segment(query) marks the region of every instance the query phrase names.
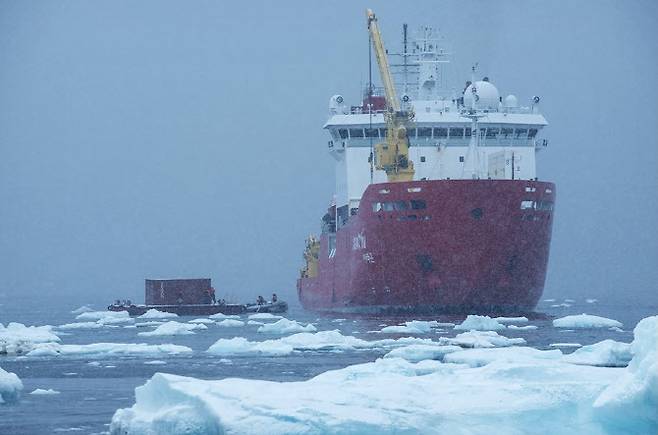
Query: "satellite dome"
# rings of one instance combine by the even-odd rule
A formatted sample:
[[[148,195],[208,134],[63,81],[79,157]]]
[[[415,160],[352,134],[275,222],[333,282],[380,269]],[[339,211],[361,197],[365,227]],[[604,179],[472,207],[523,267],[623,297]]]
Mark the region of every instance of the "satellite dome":
[[[467,108],[472,107],[474,97],[475,99],[475,107],[479,109],[494,110],[498,108],[499,100],[499,93],[496,87],[490,81],[478,81],[473,84],[469,85],[464,92],[463,98],[464,100],[464,104]],[[473,88],[475,85],[475,92],[473,92]]]
[[[504,100],[504,107],[509,108],[514,108],[518,107],[518,102],[517,97],[511,94],[507,96],[506,96]]]

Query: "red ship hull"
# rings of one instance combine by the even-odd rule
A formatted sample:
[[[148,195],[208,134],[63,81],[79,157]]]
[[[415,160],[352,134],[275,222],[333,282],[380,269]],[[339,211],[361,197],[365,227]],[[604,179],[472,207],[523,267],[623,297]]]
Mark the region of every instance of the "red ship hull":
[[[342,312],[530,312],[535,308],[543,291],[549,255],[555,197],[555,185],[547,182],[515,180],[434,180],[376,184],[370,185],[363,194],[357,214],[335,233],[326,233],[321,236],[318,277],[301,277],[297,283],[298,297],[305,309]],[[372,203],[422,200],[427,205],[422,209],[375,211]]]

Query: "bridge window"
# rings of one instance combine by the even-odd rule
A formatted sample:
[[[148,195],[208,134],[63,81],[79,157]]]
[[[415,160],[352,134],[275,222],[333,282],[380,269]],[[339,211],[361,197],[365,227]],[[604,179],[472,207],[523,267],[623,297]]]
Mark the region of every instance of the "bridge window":
[[[381,138],[386,138],[387,130],[386,128],[381,128],[380,127],[379,132]]]
[[[426,162],[426,158],[425,156],[421,156],[420,158],[420,162]]]
[[[411,128],[407,130],[407,134],[408,138],[416,138],[416,128]]]
[[[515,132],[515,138],[518,139],[525,139],[527,136],[527,129],[516,129]]]
[[[415,210],[426,209],[426,204],[425,200],[415,199],[417,200],[410,200],[411,206],[411,208]]]
[[[470,138],[472,134],[472,131],[470,127],[466,128],[465,129],[465,138]]]
[[[497,128],[487,128],[486,134],[486,138],[489,139],[496,139],[498,135],[499,131],[499,129]]]
[[[450,138],[455,138],[455,139],[459,138],[459,139],[463,138],[464,134],[464,129],[462,128],[450,128],[449,132],[450,136]]]
[[[432,135],[432,128],[426,127],[420,127],[422,128],[418,128],[418,137],[431,137]]]
[[[523,210],[530,209],[534,209],[535,207],[535,201],[529,200],[524,200],[521,202],[520,209]]]
[[[448,133],[448,129],[446,128],[434,128],[434,138],[447,138]]]
[[[537,135],[538,129],[529,129],[528,134],[528,138],[532,139],[533,138]]]
[[[363,129],[359,128],[351,128],[353,129],[349,129],[350,137],[353,138],[363,138],[364,136],[364,134]]]
[[[553,210],[553,202],[549,201],[537,201],[536,205],[536,209],[538,210],[551,211]]]
[[[347,139],[348,137],[348,130],[346,129],[339,129],[338,132],[341,139]]]
[[[511,128],[502,128],[500,133],[502,137],[506,139],[511,137],[513,133],[513,129]]]
[[[366,128],[365,131],[365,137],[371,138],[378,138],[378,129],[374,128]]]
[[[385,211],[402,211],[409,210],[409,204],[405,201],[392,201],[388,202],[376,202],[372,203],[372,208],[374,212]]]

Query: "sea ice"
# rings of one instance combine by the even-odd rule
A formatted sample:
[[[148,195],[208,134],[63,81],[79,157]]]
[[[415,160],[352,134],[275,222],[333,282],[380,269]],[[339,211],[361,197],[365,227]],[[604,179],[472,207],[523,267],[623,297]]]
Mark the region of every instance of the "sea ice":
[[[633,357],[630,344],[619,342],[608,339],[597,343],[583,347],[568,355],[565,355],[563,360],[575,364],[609,367],[626,367]]]
[[[513,324],[526,323],[528,322],[528,318],[523,316],[521,317],[496,317],[493,319],[500,323],[507,324]]]
[[[141,319],[164,319],[177,318],[178,316],[177,314],[168,312],[163,312],[156,309],[150,309],[143,314],[139,316],[137,316]]]
[[[16,374],[6,371],[0,367],[0,405],[17,401],[23,388],[22,382]]]
[[[158,326],[155,330],[146,332],[139,332],[138,335],[141,336],[162,336],[185,335],[189,335],[194,334],[193,330],[198,330],[207,329],[207,326],[200,324],[181,323],[174,321],[169,321]]]
[[[71,311],[72,314],[79,314],[87,312],[91,312],[94,311],[93,309],[86,305],[84,305],[80,307]]]
[[[28,352],[33,349],[36,344],[42,343],[59,342],[60,338],[56,334],[52,332],[52,326],[48,325],[42,326],[32,326],[26,327],[24,324],[11,322],[6,327],[0,322],[0,354],[20,355]]]
[[[92,321],[107,320],[112,318],[117,319],[129,319],[130,317],[128,311],[90,311],[88,312],[84,312],[76,316],[76,320],[87,321]]]
[[[513,324],[506,327],[509,329],[516,330],[532,330],[537,329],[539,328],[535,325],[530,325],[518,326]]]
[[[263,325],[258,328],[257,332],[261,333],[284,334],[304,332],[314,332],[318,330],[312,324],[308,324],[305,326],[293,320],[283,318],[273,323]]]
[[[217,325],[223,327],[240,327],[245,325],[245,322],[239,320],[231,319],[226,319],[221,321],[217,322]]]
[[[488,316],[468,315],[466,319],[459,325],[455,325],[454,329],[459,330],[467,330],[488,331],[492,331],[505,329],[505,325],[502,324]]]
[[[103,328],[105,325],[95,322],[77,322],[73,323],[70,323],[57,326],[56,328],[60,330],[86,329],[94,329]]]
[[[259,326],[264,324],[264,322],[262,322],[254,320],[248,320],[247,323],[247,325],[257,325]]]
[[[217,314],[210,315],[209,318],[214,320],[233,319],[238,319],[241,317],[237,315],[228,315],[221,313],[215,313]]]
[[[283,316],[276,315],[269,313],[255,313],[257,314],[252,314],[248,316],[248,319],[254,320],[258,320],[279,319],[283,318]]]
[[[586,299],[586,302],[591,304],[594,303],[598,302],[598,300],[596,299],[590,298],[592,299]]]
[[[580,315],[571,315],[553,320],[553,326],[560,328],[599,328],[622,327],[622,323],[616,320],[610,319],[603,317],[585,314],[584,313]]]
[[[196,318],[198,319],[194,319],[187,322],[190,323],[210,324],[214,324],[216,322],[212,320],[207,318]]]
[[[559,347],[574,348],[578,348],[582,346],[580,343],[552,343],[548,346],[550,347],[554,347],[561,348]]]
[[[447,354],[442,361],[450,363],[466,364],[472,367],[481,367],[496,361],[509,365],[513,363],[526,363],[530,364],[535,363],[540,360],[559,360],[563,355],[561,351],[557,350],[551,350],[543,351],[530,347],[507,347],[503,348],[483,349],[470,349],[462,350]]]
[[[416,345],[411,345],[398,348],[392,350],[388,353],[384,355],[384,358],[402,358],[411,362],[417,362],[428,359],[442,359],[446,354],[462,350],[462,347],[451,345],[436,345],[418,344]]]
[[[472,330],[459,334],[453,338],[440,337],[439,342],[443,344],[449,344],[469,348],[484,348],[505,347],[524,344],[527,342],[522,338],[509,338],[500,335],[494,331],[476,331]]]
[[[165,344],[153,345],[142,343],[137,344],[129,343],[97,343],[82,345],[78,345],[72,344],[64,345],[56,343],[45,343],[38,344],[36,348],[26,355],[30,357],[53,356],[64,356],[96,358],[100,358],[109,356],[134,355],[175,355],[193,353],[189,347],[170,344]]]
[[[142,364],[149,365],[165,365],[167,364],[166,361],[160,360],[149,360],[151,361],[146,361]]]
[[[162,321],[147,321],[145,322],[134,323],[136,327],[141,327],[158,326],[164,323],[166,323]]]
[[[276,340],[269,340],[262,342],[253,342],[249,341],[243,337],[235,337],[231,339],[220,339],[209,348],[206,352],[220,356],[236,356],[258,354],[270,356],[280,356],[287,355],[293,352],[293,347],[289,345],[281,343]]]
[[[38,388],[28,394],[33,395],[55,395],[60,394],[60,392],[52,389],[42,389]]]

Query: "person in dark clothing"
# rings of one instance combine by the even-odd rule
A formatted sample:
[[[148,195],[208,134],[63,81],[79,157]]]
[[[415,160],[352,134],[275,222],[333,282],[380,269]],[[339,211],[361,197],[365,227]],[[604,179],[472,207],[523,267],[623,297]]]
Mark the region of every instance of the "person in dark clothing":
[[[276,303],[278,299],[276,293],[273,293],[272,296],[272,303]]]
[[[265,300],[262,296],[259,295],[257,299],[257,303],[258,305],[262,305],[265,304],[266,301]]]

